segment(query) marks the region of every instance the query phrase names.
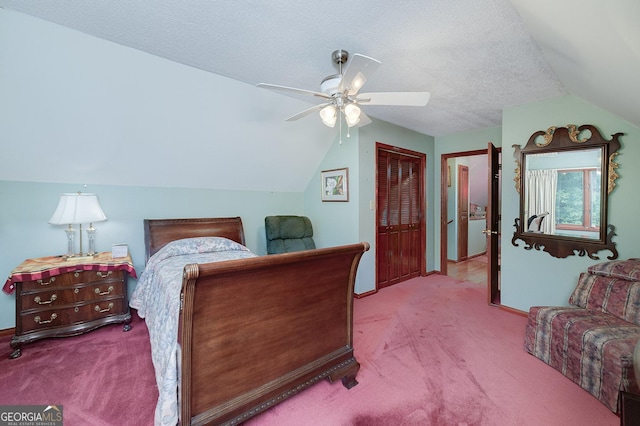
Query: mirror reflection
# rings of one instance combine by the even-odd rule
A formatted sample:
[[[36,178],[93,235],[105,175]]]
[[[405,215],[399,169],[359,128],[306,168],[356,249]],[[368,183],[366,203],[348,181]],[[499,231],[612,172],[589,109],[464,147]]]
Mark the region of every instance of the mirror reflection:
[[[598,240],[600,236],[600,221],[602,213],[603,163],[603,147],[568,151],[555,151],[524,154],[523,162],[524,204],[523,228],[525,232],[592,239]]]
[[[615,226],[608,222],[608,198],[616,184],[618,164],[614,160],[621,146],[618,138],[624,133],[614,133],[608,141],[595,126],[587,124],[579,126],[570,124],[565,127],[550,126],[546,131],[533,132],[523,149],[518,145],[513,145],[516,162],[515,179],[516,189],[520,194],[520,204],[519,215],[514,222],[515,231],[512,240],[513,246],[519,246],[518,240],[525,243],[524,250],[542,250],[557,258],[563,258],[574,255],[599,259],[598,251],[609,250],[612,254],[606,257],[611,260],[618,257],[616,243],[612,240],[615,235]]]

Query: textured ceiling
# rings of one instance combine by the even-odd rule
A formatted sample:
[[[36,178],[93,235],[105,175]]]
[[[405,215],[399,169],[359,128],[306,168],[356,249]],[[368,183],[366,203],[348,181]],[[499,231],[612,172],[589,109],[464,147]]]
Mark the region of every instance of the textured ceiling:
[[[383,63],[374,75],[369,76],[364,91],[430,91],[432,96],[426,107],[364,107],[368,115],[426,134],[437,136],[501,125],[502,109],[571,93],[610,110],[640,126],[639,90],[627,90],[638,87],[640,32],[637,0],[606,2],[595,0],[566,0],[559,11],[556,1],[496,0],[406,0],[393,2],[378,0],[363,2],[332,0],[298,3],[281,0],[261,1],[131,0],[0,0],[0,6],[21,12],[123,45],[253,85],[264,82],[318,91],[322,78],[337,72],[330,55],[333,50],[341,49],[374,57]],[[601,58],[611,56],[611,43],[626,69],[614,75]],[[604,18],[608,31],[583,31]]]

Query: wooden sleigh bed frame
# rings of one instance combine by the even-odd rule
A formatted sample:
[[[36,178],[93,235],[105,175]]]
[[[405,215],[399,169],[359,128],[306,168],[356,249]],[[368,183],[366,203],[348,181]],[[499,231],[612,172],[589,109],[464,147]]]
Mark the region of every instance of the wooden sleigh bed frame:
[[[340,379],[347,389],[357,385],[356,376],[360,366],[353,354],[353,300],[356,271],[361,257],[369,248],[368,242],[351,245],[185,266],[181,294],[182,302],[178,339],[181,346],[181,373],[179,397],[180,424],[239,424],[325,378],[333,382]],[[199,236],[223,236],[245,245],[242,221],[238,218],[144,220],[145,244],[147,259],[168,242],[178,239]]]

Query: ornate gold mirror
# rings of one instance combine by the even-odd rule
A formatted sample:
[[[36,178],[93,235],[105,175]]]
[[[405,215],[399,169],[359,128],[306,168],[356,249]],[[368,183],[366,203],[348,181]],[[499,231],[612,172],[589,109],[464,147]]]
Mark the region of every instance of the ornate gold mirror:
[[[615,234],[615,227],[607,222],[608,197],[615,186],[617,164],[613,161],[620,147],[618,139],[623,133],[615,133],[610,140],[605,140],[593,125],[567,125],[567,127],[551,127],[545,131],[538,131],[531,136],[523,149],[518,145],[513,145],[516,162],[516,188],[520,194],[520,213],[514,224],[515,230],[511,244],[518,246],[517,239],[526,242],[525,249],[543,250],[555,257],[564,258],[575,254],[599,260],[596,252],[607,249],[612,252],[608,259],[618,258],[618,253],[612,238]]]

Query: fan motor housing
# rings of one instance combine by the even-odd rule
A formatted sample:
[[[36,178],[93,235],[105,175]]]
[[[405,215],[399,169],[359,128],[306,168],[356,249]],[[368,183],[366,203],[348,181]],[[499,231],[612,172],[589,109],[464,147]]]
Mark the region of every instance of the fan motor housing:
[[[322,92],[327,94],[333,96],[339,93],[339,87],[342,80],[342,75],[336,74],[327,77],[323,79],[320,85],[320,88]]]

